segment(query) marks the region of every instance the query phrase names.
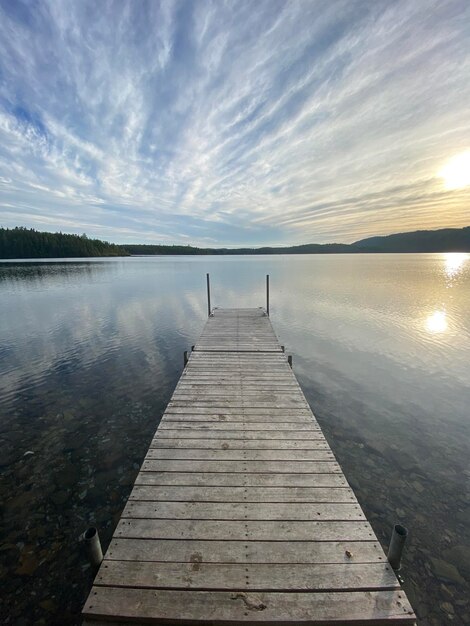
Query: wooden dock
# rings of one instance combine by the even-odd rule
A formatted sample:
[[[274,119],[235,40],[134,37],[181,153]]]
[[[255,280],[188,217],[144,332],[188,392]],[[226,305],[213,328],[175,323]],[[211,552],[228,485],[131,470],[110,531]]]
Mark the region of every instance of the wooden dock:
[[[117,624],[192,624],[231,625],[252,623],[281,625],[414,624],[416,617],[399,583],[315,419],[263,309],[216,309],[208,320],[162,418],[83,610],[86,626]]]

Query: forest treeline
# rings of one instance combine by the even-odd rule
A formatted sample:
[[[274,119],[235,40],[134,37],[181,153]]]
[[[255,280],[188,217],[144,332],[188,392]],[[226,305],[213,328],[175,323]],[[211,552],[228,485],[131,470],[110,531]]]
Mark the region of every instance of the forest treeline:
[[[122,256],[129,256],[128,252],[118,245],[112,244],[96,239],[91,239],[84,235],[42,232],[21,227],[17,227],[12,229],[0,228],[0,258],[6,259],[23,258],[52,258],[75,257]]]
[[[298,254],[370,253],[391,253],[404,252],[408,253],[431,252],[470,252],[470,227],[401,233],[364,239],[351,244],[309,244],[285,247],[237,248],[200,248],[188,245],[134,244],[116,245],[96,239],[91,239],[84,235],[42,232],[21,227],[10,229],[0,228],[0,258],[7,259],[118,256],[141,255],[229,255]]]

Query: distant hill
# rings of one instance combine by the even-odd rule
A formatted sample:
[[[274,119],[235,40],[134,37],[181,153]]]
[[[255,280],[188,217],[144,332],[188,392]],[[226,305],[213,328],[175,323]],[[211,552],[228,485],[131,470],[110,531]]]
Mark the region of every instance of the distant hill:
[[[285,247],[237,248],[199,248],[191,246],[176,246],[145,244],[122,245],[126,251],[133,255],[207,255],[248,254],[252,255],[273,254],[336,254],[340,253],[421,252],[447,252],[451,251],[470,252],[470,226],[459,229],[444,229],[432,231],[419,231],[372,237],[349,244],[308,244]]]
[[[242,255],[285,254],[326,253],[333,253],[350,252],[350,246],[346,244],[307,244],[298,246],[284,247],[238,248],[200,248],[187,245],[185,246],[176,245],[172,246],[167,245],[139,244],[124,244],[122,247],[128,252],[133,255]]]
[[[359,249],[363,252],[388,252],[392,253],[403,252],[411,253],[424,252],[466,252],[470,251],[470,226],[458,229],[454,228],[431,231],[427,230],[401,233],[384,236],[377,236],[368,238],[355,242],[352,246]]]
[[[78,235],[58,233],[41,232],[31,229],[18,227],[11,229],[0,228],[0,258],[6,259],[47,258],[117,256],[127,256],[130,254],[119,246],[96,239],[90,239],[85,235]]]
[[[444,229],[432,231],[418,231],[366,238],[351,244],[308,244],[286,247],[236,248],[200,248],[187,245],[127,244],[119,246],[96,239],[90,239],[85,235],[75,235],[41,232],[20,227],[9,229],[0,228],[0,258],[6,259],[17,258],[44,258],[148,255],[254,255],[277,254],[327,254],[350,253],[375,253],[470,252],[470,226],[458,229]]]

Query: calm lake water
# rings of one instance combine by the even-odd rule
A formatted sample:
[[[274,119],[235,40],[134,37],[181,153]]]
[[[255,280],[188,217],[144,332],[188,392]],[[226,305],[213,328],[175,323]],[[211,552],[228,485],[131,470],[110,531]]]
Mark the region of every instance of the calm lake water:
[[[64,626],[80,623],[79,615],[93,578],[76,538],[90,525],[97,525],[106,548],[152,436],[182,370],[183,352],[195,343],[206,318],[205,272],[211,272],[213,306],[263,306],[265,273],[271,275],[271,316],[276,332],[294,358],[294,370],[331,445],[383,545],[387,545],[391,526],[398,520],[411,529],[403,569],[406,590],[423,625],[470,625],[470,255],[460,254],[394,255],[167,257],[0,263],[0,343],[1,595],[0,620],[2,624]]]

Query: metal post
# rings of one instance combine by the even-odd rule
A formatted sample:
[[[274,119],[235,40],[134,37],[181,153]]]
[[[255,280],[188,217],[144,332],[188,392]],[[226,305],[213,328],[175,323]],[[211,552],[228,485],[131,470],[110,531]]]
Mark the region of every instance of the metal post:
[[[208,317],[212,316],[211,315],[211,307],[210,288],[210,282],[209,273],[206,274],[207,282],[207,289],[208,309]]]
[[[100,565],[103,559],[103,555],[100,541],[97,529],[94,527],[90,527],[80,536],[79,540],[84,542],[86,551],[90,562],[92,566],[97,567]]]
[[[288,355],[288,360],[287,358],[289,366],[292,368],[292,355]]]
[[[266,310],[268,317],[270,313],[269,308],[269,275],[270,274],[266,275]]]
[[[392,533],[387,557],[390,564],[395,571],[399,571],[401,566],[401,559],[404,547],[408,534],[407,528],[399,524],[395,524]]]

